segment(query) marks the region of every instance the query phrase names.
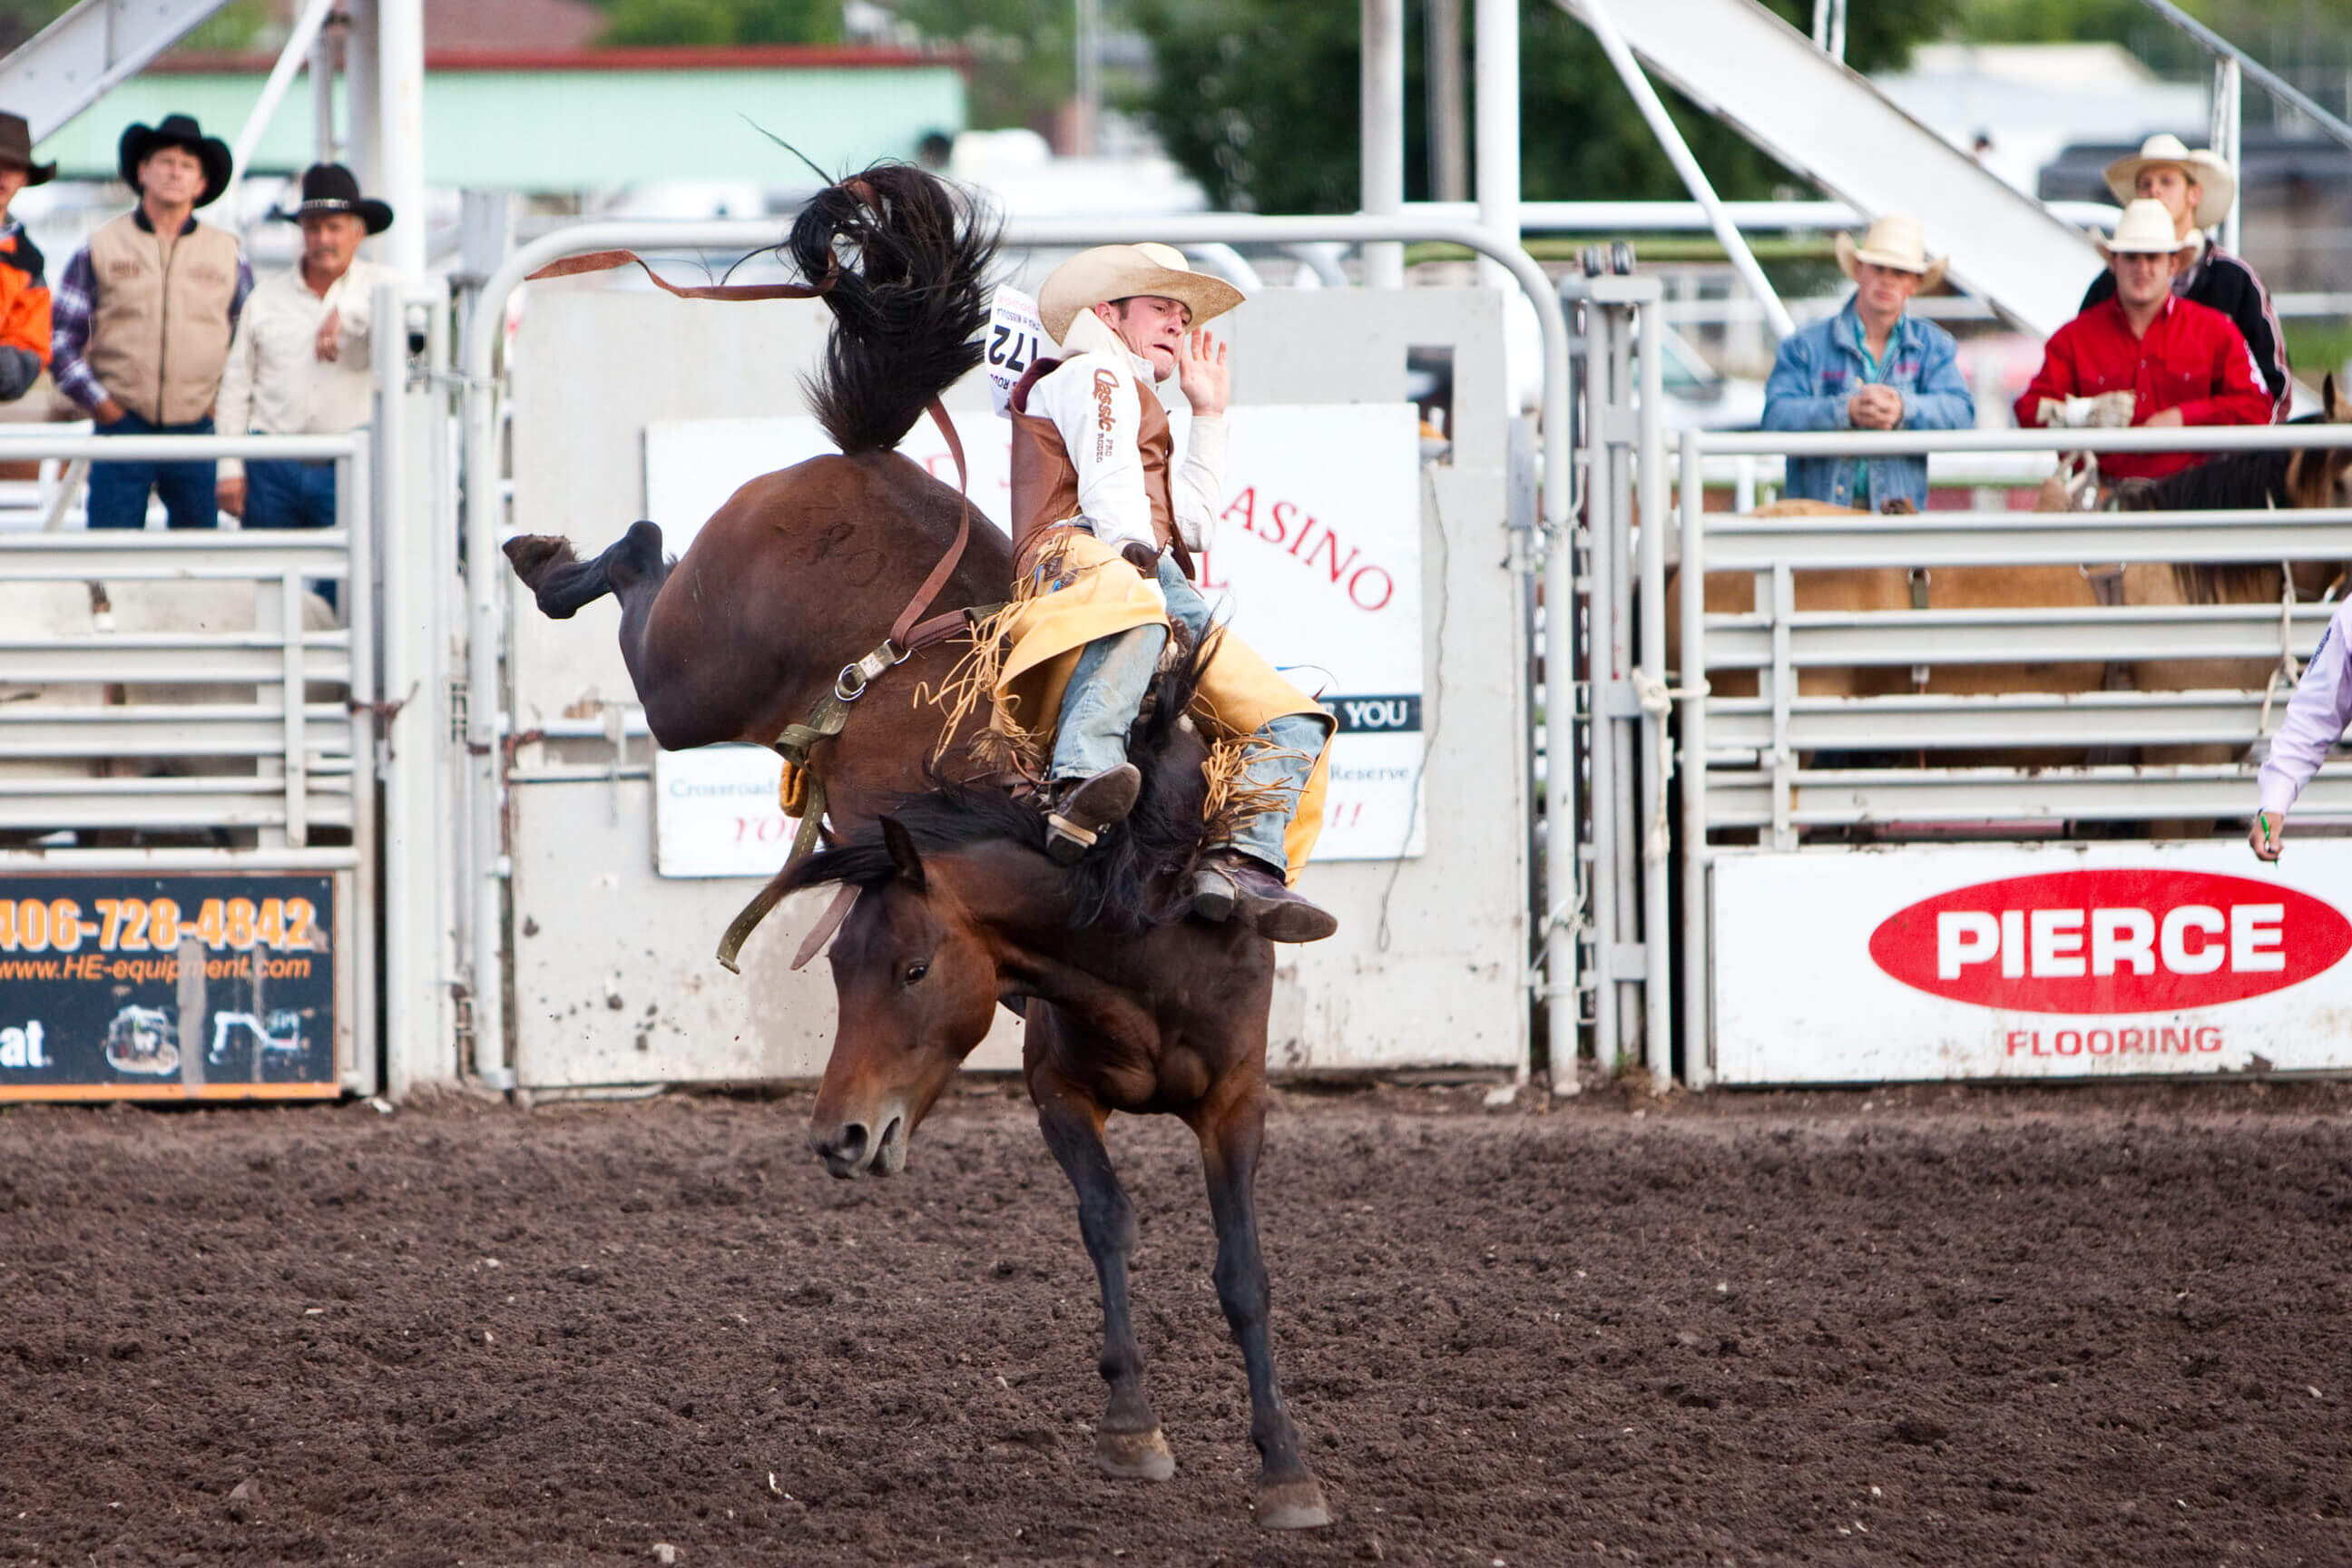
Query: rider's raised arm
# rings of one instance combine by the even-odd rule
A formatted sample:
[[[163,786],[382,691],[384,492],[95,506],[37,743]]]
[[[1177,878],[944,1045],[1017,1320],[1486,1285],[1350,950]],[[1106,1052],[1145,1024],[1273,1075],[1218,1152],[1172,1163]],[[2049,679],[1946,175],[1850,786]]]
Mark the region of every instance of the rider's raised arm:
[[[2352,601],[2337,609],[2301,679],[2259,774],[2261,810],[2284,816],[2352,721]]]
[[[1190,423],[1184,460],[1171,481],[1171,503],[1175,525],[1186,546],[1194,550],[1207,549],[1223,500],[1223,477],[1226,465],[1227,428],[1223,416],[1195,416]]]
[[[1131,372],[1108,353],[1091,353],[1074,357],[1034,386],[1029,408],[1049,418],[1058,429],[1076,474],[1082,518],[1097,537],[1116,550],[1129,542],[1139,542],[1157,549],[1139,444],[1140,418],[1139,391]]]

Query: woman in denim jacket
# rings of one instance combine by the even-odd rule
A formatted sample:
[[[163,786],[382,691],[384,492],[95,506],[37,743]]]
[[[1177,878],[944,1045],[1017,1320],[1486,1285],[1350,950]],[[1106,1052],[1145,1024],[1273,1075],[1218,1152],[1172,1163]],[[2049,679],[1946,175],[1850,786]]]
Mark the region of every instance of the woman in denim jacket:
[[[1947,260],[1927,258],[1920,225],[1907,215],[1887,214],[1872,226],[1858,246],[1843,233],[1836,241],[1838,262],[1857,290],[1833,317],[1809,325],[1781,343],[1767,389],[1764,428],[1790,431],[1969,428],[1976,423],[1973,398],[1956,368],[1956,345],[1949,332],[1905,310],[1911,295],[1941,280]],[[1864,510],[1926,510],[1927,462],[1923,456],[1790,458],[1782,494]]]

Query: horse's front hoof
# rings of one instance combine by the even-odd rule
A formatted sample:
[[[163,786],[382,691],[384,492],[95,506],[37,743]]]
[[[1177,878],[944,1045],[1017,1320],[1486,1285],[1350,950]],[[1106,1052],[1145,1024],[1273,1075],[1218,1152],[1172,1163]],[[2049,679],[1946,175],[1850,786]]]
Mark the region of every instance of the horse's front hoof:
[[[1315,1529],[1328,1526],[1333,1520],[1318,1482],[1309,1475],[1289,1480],[1260,1485],[1256,1500],[1256,1521],[1260,1528],[1271,1530]]]
[[[1175,1469],[1173,1458],[1161,1429],[1157,1426],[1145,1432],[1097,1431],[1095,1455],[1103,1472],[1113,1478],[1163,1481],[1171,1478]]]

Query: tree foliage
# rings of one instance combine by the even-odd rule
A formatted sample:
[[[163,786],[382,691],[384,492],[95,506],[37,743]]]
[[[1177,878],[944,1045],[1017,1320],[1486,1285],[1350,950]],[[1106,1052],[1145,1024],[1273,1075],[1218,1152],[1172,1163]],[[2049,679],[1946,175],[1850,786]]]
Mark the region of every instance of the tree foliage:
[[[976,129],[1024,127],[1047,132],[1062,106],[1073,96],[1075,75],[1075,19],[1071,0],[898,0],[891,9],[929,40],[960,47],[967,61],[970,123]]]
[[[1217,206],[1282,212],[1348,211],[1359,205],[1359,6],[1340,0],[1138,0],[1138,19],[1155,49],[1156,79],[1133,103]],[[1521,17],[1522,189],[1530,199],[1680,196],[1682,185],[1590,32],[1547,0],[1524,0]],[[1662,89],[1673,116],[1711,181],[1728,197],[1767,195],[1790,178],[1733,131]],[[1959,0],[1873,0],[1850,11],[1847,59],[1863,70],[1901,62],[1914,41],[1937,36],[1952,17]],[[1421,5],[1408,5],[1406,110],[1407,195],[1417,200],[1428,192],[1425,67]],[[1810,27],[1811,0],[1769,0],[1795,26]]]
[[[836,0],[598,0],[611,18],[599,42],[613,47],[674,46],[719,47],[830,43],[840,40],[840,6]]]

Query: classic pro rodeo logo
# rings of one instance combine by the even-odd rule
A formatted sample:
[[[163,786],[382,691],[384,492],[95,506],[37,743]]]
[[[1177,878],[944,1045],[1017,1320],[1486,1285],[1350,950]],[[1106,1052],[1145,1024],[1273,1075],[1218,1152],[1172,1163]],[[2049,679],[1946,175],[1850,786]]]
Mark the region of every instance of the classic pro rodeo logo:
[[[2321,974],[2352,950],[2352,922],[2333,907],[2298,890],[2249,879],[2191,871],[2133,868],[2068,871],[1997,880],[1936,895],[1895,912],[1873,931],[1868,949],[1878,968],[1900,982],[1942,998],[2003,1010],[2063,1015],[2161,1014],[2236,1001],[2285,988]]]

